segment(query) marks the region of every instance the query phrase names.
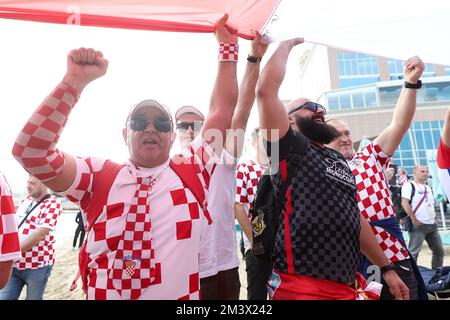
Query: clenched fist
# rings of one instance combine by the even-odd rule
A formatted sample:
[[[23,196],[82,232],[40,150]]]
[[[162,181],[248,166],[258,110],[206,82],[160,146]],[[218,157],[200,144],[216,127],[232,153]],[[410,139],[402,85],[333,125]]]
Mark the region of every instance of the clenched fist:
[[[418,81],[422,74],[424,70],[425,66],[421,59],[419,57],[415,56],[405,61],[404,66],[404,78],[407,82],[415,84]]]
[[[104,58],[102,53],[91,48],[80,48],[71,51],[68,55],[67,60],[67,72],[63,80],[68,84],[74,87],[80,91],[82,91],[87,84],[107,73],[108,61]]]

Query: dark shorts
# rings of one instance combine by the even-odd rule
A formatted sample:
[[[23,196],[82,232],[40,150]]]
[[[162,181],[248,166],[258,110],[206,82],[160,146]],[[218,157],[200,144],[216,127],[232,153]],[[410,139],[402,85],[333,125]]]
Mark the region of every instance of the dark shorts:
[[[200,279],[200,288],[201,300],[239,300],[240,289],[241,287],[239,276],[238,267],[232,269],[221,271],[216,275]]]

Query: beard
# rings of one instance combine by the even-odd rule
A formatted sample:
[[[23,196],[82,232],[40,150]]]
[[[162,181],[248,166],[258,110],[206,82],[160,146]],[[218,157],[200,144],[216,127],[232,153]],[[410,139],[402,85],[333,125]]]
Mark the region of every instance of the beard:
[[[298,129],[299,128],[300,132],[310,140],[317,143],[324,144],[328,144],[340,136],[340,132],[334,127],[325,123],[319,123],[314,120],[321,117],[323,121],[323,117],[319,116],[314,116],[311,118],[306,118],[298,116],[295,118]]]

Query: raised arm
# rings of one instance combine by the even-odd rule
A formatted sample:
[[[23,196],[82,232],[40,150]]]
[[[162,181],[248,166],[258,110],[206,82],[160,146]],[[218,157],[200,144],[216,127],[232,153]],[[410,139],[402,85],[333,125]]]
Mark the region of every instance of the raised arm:
[[[267,140],[272,141],[280,139],[287,133],[289,126],[289,122],[287,112],[282,102],[278,96],[279,90],[285,76],[288,57],[293,47],[303,42],[302,37],[281,42],[264,68],[260,77],[257,87],[257,97],[260,121],[260,129],[267,129]],[[277,136],[272,137],[271,132],[271,128],[280,130]]]
[[[409,128],[413,119],[416,108],[416,103],[417,89],[403,88],[394,110],[392,121],[380,134],[375,140],[374,142],[379,145],[383,152],[389,155],[393,155],[398,147],[404,135]],[[416,84],[423,72],[424,68],[424,64],[419,57],[415,56],[407,60],[404,65],[404,79],[409,83]]]
[[[16,139],[12,152],[17,161],[31,174],[40,180],[51,189],[57,192],[66,190],[73,182],[76,174],[76,167],[74,157],[58,150],[56,146],[72,109],[76,103],[80,94],[87,84],[105,74],[108,66],[108,61],[104,59],[102,53],[93,49],[81,48],[70,52],[67,58],[67,72],[62,81],[44,101],[32,115]]]
[[[202,129],[202,136],[213,148],[216,154],[219,156],[224,146],[226,130],[230,128],[233,115],[236,105],[238,93],[237,77],[236,73],[237,67],[237,36],[236,31],[231,29],[226,23],[228,18],[226,13],[218,22],[216,28],[215,35],[220,47],[220,51],[218,65],[218,69],[216,78],[210,101],[209,111]]]
[[[240,85],[238,97],[237,106],[232,119],[230,133],[227,137],[226,142],[226,150],[235,157],[239,157],[243,149],[245,132],[247,124],[255,99],[255,92],[256,84],[258,80],[260,71],[260,64],[261,60],[268,48],[268,43],[263,43],[260,33],[256,31],[251,44],[251,51],[248,56],[257,59],[253,61],[247,61],[245,72]]]

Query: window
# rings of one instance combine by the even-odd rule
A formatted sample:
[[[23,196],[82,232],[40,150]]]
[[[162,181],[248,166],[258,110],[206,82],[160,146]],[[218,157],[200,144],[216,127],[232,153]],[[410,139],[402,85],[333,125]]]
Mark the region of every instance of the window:
[[[436,150],[439,144],[440,134],[443,125],[443,121],[426,121],[422,122],[414,122],[403,138],[393,157],[394,163],[395,163],[403,167],[411,174],[413,169],[416,164],[420,164],[427,165],[427,160],[426,156],[427,150]]]
[[[364,95],[365,101],[365,105],[369,107],[375,107],[377,105],[377,101],[376,94],[375,92],[365,92]]]
[[[351,90],[347,90],[337,91],[326,93],[326,97],[329,110],[333,111],[360,108],[373,107],[377,107],[376,88],[374,87],[365,87]]]
[[[344,54],[337,54],[339,81],[340,88],[343,88],[373,83],[379,81],[379,74],[378,59],[376,56],[359,53],[346,53]]]
[[[401,90],[401,86],[394,86],[390,87],[387,87],[379,88],[380,96],[380,105],[391,105],[396,103],[400,94]]]
[[[371,76],[363,77],[360,76],[356,77],[339,77],[339,88],[347,88],[365,85],[368,84],[372,84],[380,81],[380,80],[379,76]]]

